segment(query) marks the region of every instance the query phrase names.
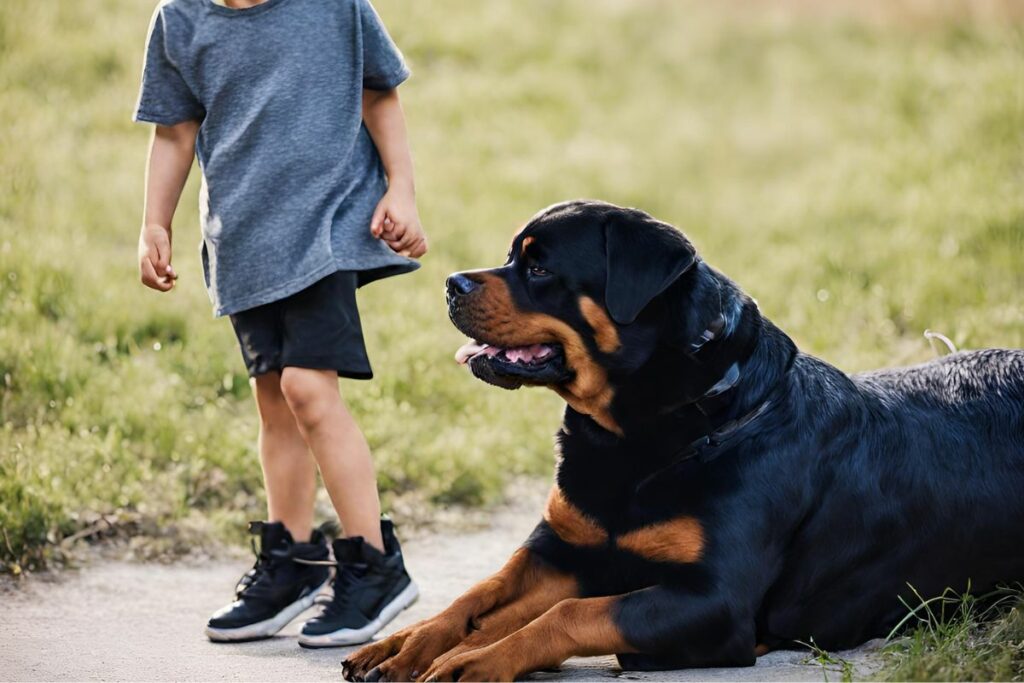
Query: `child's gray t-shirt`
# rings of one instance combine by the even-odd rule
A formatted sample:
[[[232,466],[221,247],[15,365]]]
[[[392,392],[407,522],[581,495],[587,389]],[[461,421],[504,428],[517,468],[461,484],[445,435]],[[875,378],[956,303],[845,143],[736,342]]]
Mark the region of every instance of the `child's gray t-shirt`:
[[[414,270],[419,264],[397,254],[368,231],[373,210],[387,188],[380,157],[362,121],[362,88],[385,90],[397,86],[410,75],[402,57],[368,0],[269,0],[245,10],[232,9],[207,0],[171,0],[159,6],[152,21],[135,120],[171,125],[188,120],[201,120],[196,149],[204,179],[200,199],[204,275],[216,315],[226,315],[287,297],[338,270],[360,271],[360,283]]]

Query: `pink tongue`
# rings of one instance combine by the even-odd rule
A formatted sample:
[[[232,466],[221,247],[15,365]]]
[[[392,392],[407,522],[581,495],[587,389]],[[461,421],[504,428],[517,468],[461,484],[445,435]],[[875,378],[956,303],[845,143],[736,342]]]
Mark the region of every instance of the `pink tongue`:
[[[488,348],[488,345],[478,343],[472,340],[470,340],[459,348],[456,352],[455,359],[459,364],[466,364],[472,357]]]

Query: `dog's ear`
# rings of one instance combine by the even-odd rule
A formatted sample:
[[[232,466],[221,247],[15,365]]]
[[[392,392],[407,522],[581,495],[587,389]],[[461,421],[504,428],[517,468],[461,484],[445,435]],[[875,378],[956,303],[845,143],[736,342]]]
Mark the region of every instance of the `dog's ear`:
[[[630,211],[609,218],[605,225],[607,269],[605,295],[605,302],[612,319],[619,324],[631,324],[644,308],[696,262],[695,249],[681,232],[639,211]]]

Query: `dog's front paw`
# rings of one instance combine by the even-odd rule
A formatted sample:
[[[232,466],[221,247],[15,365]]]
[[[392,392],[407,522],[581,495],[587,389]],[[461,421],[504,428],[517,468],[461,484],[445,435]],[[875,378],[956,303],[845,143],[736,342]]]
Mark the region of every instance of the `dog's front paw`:
[[[362,681],[367,680],[367,675],[382,662],[393,656],[400,651],[408,635],[407,633],[398,632],[382,640],[366,645],[351,655],[342,662],[343,676],[347,681]]]
[[[496,646],[490,646],[445,659],[434,666],[418,680],[422,681],[513,681],[518,673],[517,664],[512,657]]]
[[[394,635],[388,639],[365,647],[357,652],[344,663],[343,673],[348,680],[373,682],[382,681],[405,681],[418,679],[430,666],[432,662],[459,643],[459,635],[444,623],[428,623]]]

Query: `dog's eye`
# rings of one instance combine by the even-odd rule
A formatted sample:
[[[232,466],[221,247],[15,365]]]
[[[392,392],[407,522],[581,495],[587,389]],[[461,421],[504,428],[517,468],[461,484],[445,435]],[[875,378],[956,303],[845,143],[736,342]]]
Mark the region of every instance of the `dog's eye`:
[[[529,273],[534,276],[539,277],[544,277],[552,274],[549,271],[538,265],[534,264],[529,267]]]

